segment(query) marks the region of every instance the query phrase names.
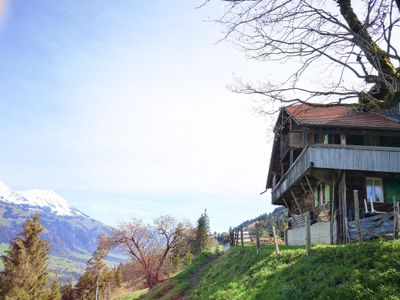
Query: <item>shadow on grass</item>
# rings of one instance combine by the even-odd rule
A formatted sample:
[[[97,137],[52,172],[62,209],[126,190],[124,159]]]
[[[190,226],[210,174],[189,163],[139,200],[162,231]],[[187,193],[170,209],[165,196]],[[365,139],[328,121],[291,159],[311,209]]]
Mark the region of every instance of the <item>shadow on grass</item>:
[[[190,264],[182,271],[173,277],[165,281],[159,285],[149,290],[147,294],[143,295],[140,299],[144,300],[155,299],[169,300],[182,299],[183,295],[190,289],[190,281],[192,274],[196,272],[200,268],[209,261],[209,257],[213,254],[206,252],[194,258],[191,264]]]

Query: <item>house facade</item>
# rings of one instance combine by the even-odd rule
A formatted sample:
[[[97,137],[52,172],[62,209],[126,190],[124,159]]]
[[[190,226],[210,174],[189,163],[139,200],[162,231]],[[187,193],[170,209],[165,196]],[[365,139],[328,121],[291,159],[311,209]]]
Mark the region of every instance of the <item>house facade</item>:
[[[274,140],[266,187],[272,191],[272,204],[286,206],[289,211],[289,229],[287,235],[287,243],[293,245],[304,245],[305,235],[303,213],[309,213],[311,220],[311,243],[335,244],[346,243],[356,238],[356,210],[360,217],[363,238],[373,238],[393,231],[395,202],[400,201],[400,131],[399,110],[393,110],[387,114],[360,111],[352,106],[343,105],[337,106],[311,106],[304,103],[281,108],[274,130]]]

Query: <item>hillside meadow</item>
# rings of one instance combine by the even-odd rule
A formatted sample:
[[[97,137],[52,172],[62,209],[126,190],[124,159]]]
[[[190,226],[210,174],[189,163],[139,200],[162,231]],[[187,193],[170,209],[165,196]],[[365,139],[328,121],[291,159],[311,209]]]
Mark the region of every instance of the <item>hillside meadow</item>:
[[[310,256],[306,256],[305,250],[300,247],[282,247],[281,255],[277,257],[272,246],[263,245],[257,256],[255,246],[236,247],[219,254],[206,253],[196,258],[185,270],[151,290],[141,291],[125,295],[118,299],[132,300],[138,299],[277,299],[400,299],[400,241],[375,241],[338,246],[314,246]]]

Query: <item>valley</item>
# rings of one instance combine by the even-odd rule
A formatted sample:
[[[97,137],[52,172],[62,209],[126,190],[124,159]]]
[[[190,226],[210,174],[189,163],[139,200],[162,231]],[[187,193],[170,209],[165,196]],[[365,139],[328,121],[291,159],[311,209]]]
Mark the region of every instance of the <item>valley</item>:
[[[90,259],[97,246],[97,239],[100,234],[111,232],[112,228],[92,218],[70,205],[68,201],[51,190],[34,190],[19,192],[14,192],[4,183],[0,181],[0,254],[2,254],[7,250],[9,242],[20,232],[22,224],[29,218],[36,214],[40,216],[41,222],[46,229],[42,236],[42,238],[48,241],[51,246],[50,258],[48,263],[50,272],[58,275],[61,281],[65,282],[70,278],[76,280],[84,270],[88,259]],[[113,250],[106,258],[107,265],[112,266],[116,266],[122,261],[127,260],[125,256],[117,250]],[[0,269],[4,267],[0,263]]]

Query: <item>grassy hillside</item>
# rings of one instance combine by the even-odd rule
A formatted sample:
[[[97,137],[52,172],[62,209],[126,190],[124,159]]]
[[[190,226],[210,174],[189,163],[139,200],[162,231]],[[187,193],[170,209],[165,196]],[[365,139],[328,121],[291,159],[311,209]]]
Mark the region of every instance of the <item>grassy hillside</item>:
[[[139,291],[126,293],[117,297],[117,300],[133,300],[140,299],[144,300],[153,299],[172,299],[170,300],[180,299],[179,297],[185,294],[190,292],[191,288],[191,282],[194,276],[197,275],[198,271],[203,269],[210,261],[210,253],[205,253],[193,259],[193,262],[182,271],[175,276],[152,289],[147,289]]]
[[[318,246],[313,248],[312,256],[306,257],[304,249],[296,247],[283,247],[282,255],[278,257],[270,246],[263,246],[257,257],[255,247],[249,246],[244,248],[238,247],[229,250],[214,260],[208,260],[206,256],[200,257],[187,269],[170,280],[151,290],[140,299],[177,299],[178,295],[186,295],[187,299],[338,299],[400,299],[400,241],[378,241],[359,244],[352,244],[341,246]],[[189,288],[193,282],[193,275],[198,269],[203,270],[196,280],[196,288]],[[201,264],[205,264],[205,269],[200,268]]]

